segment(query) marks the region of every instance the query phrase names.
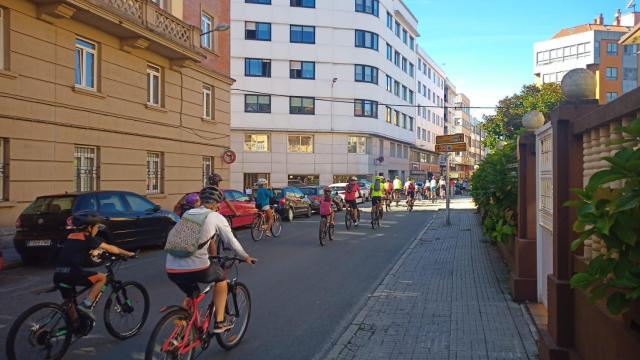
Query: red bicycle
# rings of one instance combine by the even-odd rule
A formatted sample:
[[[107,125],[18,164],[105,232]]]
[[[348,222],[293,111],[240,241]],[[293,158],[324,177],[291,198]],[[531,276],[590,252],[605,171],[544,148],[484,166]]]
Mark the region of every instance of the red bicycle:
[[[210,284],[196,297],[192,299],[189,310],[175,305],[161,309],[165,314],[155,327],[147,345],[145,355],[145,360],[158,359],[193,359],[209,347],[211,338],[215,335],[218,345],[227,350],[231,350],[239,344],[246,332],[250,318],[251,310],[251,300],[247,286],[237,280],[237,264],[245,260],[237,257],[215,256],[211,259],[218,261],[226,274],[229,269],[236,267],[236,277],[228,281],[228,295],[225,310],[225,316],[234,325],[228,330],[219,334],[214,334],[208,330],[214,313],[213,301],[207,306],[206,311],[202,315],[199,306],[211,289],[214,284]]]

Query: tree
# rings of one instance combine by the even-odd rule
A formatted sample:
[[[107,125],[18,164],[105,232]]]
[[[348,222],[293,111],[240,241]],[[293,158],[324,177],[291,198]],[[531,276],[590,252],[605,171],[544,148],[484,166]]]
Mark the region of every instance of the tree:
[[[496,149],[498,144],[502,141],[509,141],[513,140],[517,137],[518,131],[522,126],[521,120],[524,115],[533,110],[538,110],[546,116],[551,111],[557,107],[564,98],[559,84],[553,83],[548,83],[541,85],[530,84],[524,86],[519,93],[506,97],[499,101],[495,115],[483,115],[484,122],[481,126],[485,132],[486,136],[483,141],[483,145],[492,150]]]

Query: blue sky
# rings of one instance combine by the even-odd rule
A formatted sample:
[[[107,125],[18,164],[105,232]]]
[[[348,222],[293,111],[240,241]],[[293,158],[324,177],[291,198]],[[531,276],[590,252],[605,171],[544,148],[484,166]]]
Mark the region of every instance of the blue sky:
[[[494,106],[498,100],[519,90],[523,84],[533,83],[533,43],[549,38],[562,28],[591,22],[596,15],[603,12],[606,25],[611,23],[615,12],[619,7],[624,14],[627,0],[495,0],[403,0],[419,20],[419,43],[445,71],[458,90],[468,95],[472,106]],[[472,114],[479,116],[488,110],[473,110]],[[640,1],[636,0],[637,7],[640,11]]]

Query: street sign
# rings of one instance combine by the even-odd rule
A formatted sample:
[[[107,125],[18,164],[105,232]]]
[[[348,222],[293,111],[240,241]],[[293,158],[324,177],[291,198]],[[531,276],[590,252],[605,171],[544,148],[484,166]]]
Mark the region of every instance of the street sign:
[[[447,135],[442,135],[436,136],[436,145],[445,144],[460,143],[464,143],[465,141],[464,134],[460,133],[455,134]]]
[[[446,156],[440,156],[439,163],[439,164],[441,167],[446,166],[447,160]]]
[[[463,143],[445,144],[435,145],[435,152],[441,153],[452,152],[462,152],[467,150],[466,145],[466,143],[462,142]]]

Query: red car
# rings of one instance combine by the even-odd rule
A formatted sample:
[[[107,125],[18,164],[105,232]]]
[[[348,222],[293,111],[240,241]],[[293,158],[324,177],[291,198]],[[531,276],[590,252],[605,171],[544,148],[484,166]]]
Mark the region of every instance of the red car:
[[[219,214],[225,216],[230,222],[233,229],[249,225],[253,222],[254,215],[257,211],[255,204],[249,197],[240,191],[239,190],[224,190],[225,197],[235,208],[239,215],[238,217],[234,217],[231,210],[224,202],[220,204]],[[181,216],[185,208],[185,203],[190,203],[198,198],[198,192],[192,192],[184,195],[174,207],[174,212],[179,216]]]

